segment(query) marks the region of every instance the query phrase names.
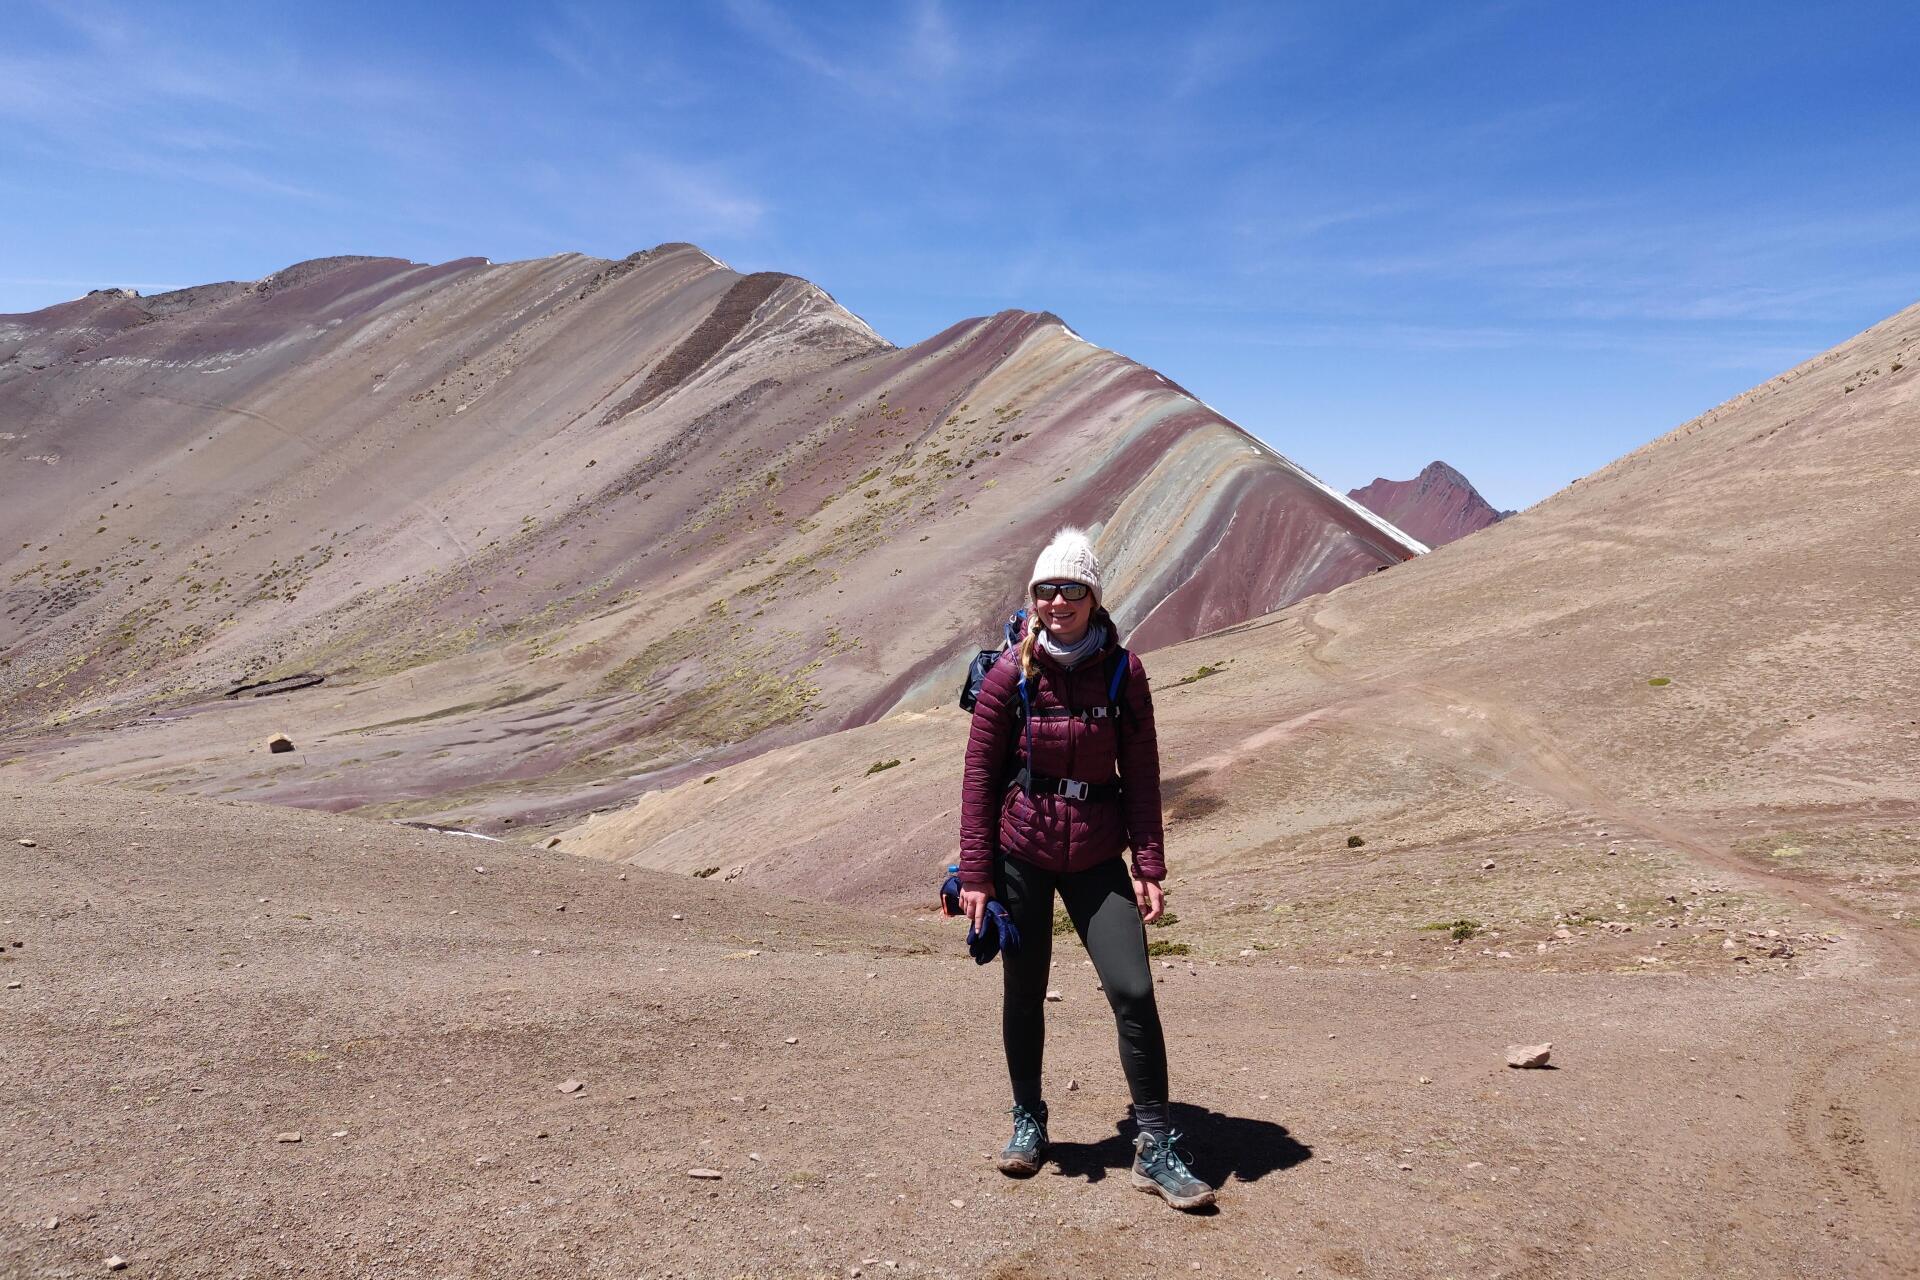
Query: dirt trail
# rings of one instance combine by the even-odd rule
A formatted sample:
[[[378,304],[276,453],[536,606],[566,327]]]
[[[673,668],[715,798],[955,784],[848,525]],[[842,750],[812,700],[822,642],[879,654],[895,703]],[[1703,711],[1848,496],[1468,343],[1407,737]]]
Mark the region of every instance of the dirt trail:
[[[1344,696],[1238,744],[1228,755],[1248,754],[1271,747],[1274,736],[1321,720],[1336,719],[1363,733],[1392,736],[1484,774],[1490,780],[1519,785],[1676,849],[1714,871],[1754,889],[1798,901],[1853,929],[1864,953],[1857,957],[1835,952],[1826,963],[1875,964],[1887,977],[1920,975],[1920,934],[1847,902],[1804,872],[1756,865],[1707,834],[1627,801],[1601,784],[1560,746],[1550,730],[1513,706],[1483,693],[1472,694],[1435,680],[1409,678],[1390,672],[1353,675],[1327,654],[1339,635],[1323,619],[1325,600],[1286,619],[1302,633],[1301,652],[1312,671],[1344,691]]]

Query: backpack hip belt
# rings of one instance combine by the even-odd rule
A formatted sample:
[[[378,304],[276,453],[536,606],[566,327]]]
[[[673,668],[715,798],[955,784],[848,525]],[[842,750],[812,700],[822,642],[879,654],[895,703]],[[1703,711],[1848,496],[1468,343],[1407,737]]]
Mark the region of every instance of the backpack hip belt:
[[[1103,800],[1120,798],[1123,785],[1117,780],[1090,782],[1033,774],[1024,767],[1012,779],[1010,785],[1019,787],[1032,795],[1058,795],[1066,798],[1082,800]]]

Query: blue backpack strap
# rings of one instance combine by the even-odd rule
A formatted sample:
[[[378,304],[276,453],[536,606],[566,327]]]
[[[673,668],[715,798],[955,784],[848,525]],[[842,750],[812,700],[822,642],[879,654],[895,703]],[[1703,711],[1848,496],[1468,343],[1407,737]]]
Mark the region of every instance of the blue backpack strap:
[[[1109,705],[1120,706],[1120,695],[1130,664],[1130,654],[1124,647],[1117,650],[1117,659],[1109,684]]]
[[[1032,725],[1030,682],[1024,672],[1017,683],[1022,705],[1022,716],[1025,723],[1025,761],[1018,775],[1019,782],[1030,797],[1033,754],[1032,741],[1033,730]]]

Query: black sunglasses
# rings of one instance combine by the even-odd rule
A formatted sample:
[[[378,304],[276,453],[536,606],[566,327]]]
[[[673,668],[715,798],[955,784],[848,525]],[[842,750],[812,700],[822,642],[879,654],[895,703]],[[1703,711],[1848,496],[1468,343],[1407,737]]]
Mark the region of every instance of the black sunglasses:
[[[1087,597],[1091,589],[1086,584],[1074,582],[1041,582],[1033,585],[1032,591],[1035,598],[1040,601],[1050,601],[1057,595],[1066,601],[1077,602]]]

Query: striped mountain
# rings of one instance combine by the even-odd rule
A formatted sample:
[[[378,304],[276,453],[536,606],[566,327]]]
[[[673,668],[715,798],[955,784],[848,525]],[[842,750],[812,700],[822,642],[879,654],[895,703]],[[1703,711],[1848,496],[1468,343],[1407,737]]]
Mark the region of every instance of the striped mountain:
[[[894,348],[815,285],[787,274],[735,272],[692,245],[669,244],[614,262],[570,254],[508,265],[340,257],[146,299],[110,289],[0,325],[0,756],[169,789],[497,827],[605,804],[764,750],[950,699],[966,658],[1017,602],[1035,546],[1061,522],[1096,530],[1111,605],[1143,650],[1232,624],[1406,560],[1422,545],[1266,447],[1160,374],[1083,340],[1052,314],[1012,311],[961,322],[909,348]],[[222,698],[230,686],[312,672],[327,682],[265,700]],[[259,744],[284,727],[302,750],[266,759]]]

